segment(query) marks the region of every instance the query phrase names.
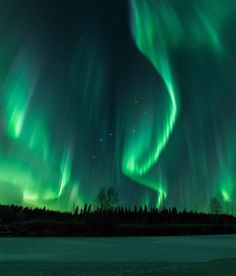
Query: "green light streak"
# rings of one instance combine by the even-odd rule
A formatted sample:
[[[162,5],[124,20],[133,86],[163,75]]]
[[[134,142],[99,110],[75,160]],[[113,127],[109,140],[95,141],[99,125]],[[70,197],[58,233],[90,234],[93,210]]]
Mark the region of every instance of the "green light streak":
[[[165,119],[164,126],[160,129],[159,122],[158,120],[148,127],[151,129],[142,128],[142,134],[138,136],[138,133],[136,140],[132,139],[132,146],[125,150],[123,157],[122,164],[123,172],[131,178],[141,184],[153,189],[159,193],[156,206],[160,207],[162,203],[167,196],[167,191],[163,189],[162,185],[156,181],[147,181],[144,176],[158,160],[168,141],[173,130],[177,116],[178,111],[177,88],[172,75],[168,52],[168,42],[162,29],[164,23],[157,12],[158,8],[155,2],[147,1],[131,1],[131,10],[132,30],[135,43],[142,54],[147,57],[163,80],[168,93],[170,102],[168,107],[165,111]],[[155,140],[153,143],[152,134],[153,124],[157,124],[155,128],[159,131],[155,133]],[[174,23],[175,19],[170,21],[172,28]],[[174,38],[178,40],[178,37]]]
[[[8,78],[5,85],[5,95],[6,108],[7,132],[11,138],[18,138],[21,134],[24,123],[30,100],[33,89],[34,82],[32,82],[32,78],[28,73],[33,70],[24,63],[19,63],[21,64],[16,64]]]
[[[173,69],[172,58],[172,54],[183,47],[190,49],[192,53],[199,52],[199,49],[207,48],[218,58],[222,58],[225,53],[224,45],[221,39],[220,34],[227,17],[232,13],[235,7],[235,3],[230,3],[228,7],[222,11],[222,3],[219,1],[214,2],[205,0],[196,2],[192,1],[188,1],[186,8],[181,1],[173,1],[131,0],[131,20],[132,32],[135,43],[140,52],[148,59],[162,79],[169,97],[169,104],[162,113],[165,114],[164,123],[157,119],[153,118],[149,125],[143,123],[139,124],[139,129],[135,137],[126,136],[126,142],[122,162],[122,168],[124,173],[133,180],[160,193],[157,205],[167,197],[167,192],[163,190],[161,184],[156,181],[146,181],[151,168],[156,164],[167,144],[173,131],[179,110],[178,91],[177,86],[175,81],[176,75]],[[222,196],[225,201],[231,200],[232,190],[228,184],[223,184]]]
[[[20,55],[7,77],[3,87],[4,111],[6,126],[6,133],[13,139],[7,148],[2,148],[0,156],[0,190],[3,189],[6,196],[0,198],[0,202],[5,202],[5,197],[10,204],[16,202],[23,205],[42,207],[46,206],[52,209],[71,210],[72,206],[71,200],[80,204],[82,200],[75,197],[81,197],[78,193],[69,194],[65,196],[64,192],[66,185],[72,185],[71,182],[76,183],[71,178],[72,154],[71,144],[66,145],[61,158],[60,157],[60,147],[53,147],[50,143],[46,114],[42,116],[43,112],[39,106],[36,111],[30,110],[31,98],[35,92],[38,76],[39,67],[38,64],[32,64],[28,57],[24,55]],[[12,193],[6,192],[5,184],[15,191]]]
[[[137,148],[134,145],[135,150],[128,154],[124,154],[123,163],[123,171],[128,175],[138,177],[147,173],[150,169],[157,161],[161,153],[165,147],[173,130],[174,125],[177,117],[177,91],[174,83],[166,50],[167,47],[165,39],[158,27],[160,23],[156,15],[156,11],[148,2],[142,1],[132,1],[132,18],[133,34],[136,45],[143,55],[147,57],[161,76],[166,86],[170,100],[170,106],[168,111],[166,111],[166,117],[165,126],[161,133],[157,134],[155,145],[151,148],[145,160],[139,161],[143,158],[144,148],[143,144],[147,142],[143,139]]]
[[[231,200],[230,196],[227,191],[226,192],[223,188],[222,191],[221,190],[224,202],[231,202]]]
[[[158,190],[156,204],[156,208],[160,208],[163,204],[167,197],[167,192],[165,187],[160,187]]]
[[[58,196],[62,196],[61,195],[66,185],[70,180],[71,169],[72,159],[72,152],[70,148],[68,147],[64,154],[62,159],[61,162],[60,168],[61,174],[60,187]]]
[[[220,192],[222,196],[223,201],[227,203],[232,202],[232,198],[234,190],[234,184],[233,177],[233,173],[232,173],[226,169],[223,172],[223,176],[220,180],[220,186],[219,184],[220,190]]]

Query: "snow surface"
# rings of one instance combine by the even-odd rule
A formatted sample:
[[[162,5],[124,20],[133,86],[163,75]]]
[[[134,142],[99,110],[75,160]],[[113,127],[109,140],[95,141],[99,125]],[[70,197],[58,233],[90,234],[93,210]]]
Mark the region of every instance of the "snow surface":
[[[195,262],[210,261],[220,259],[232,258],[236,257],[236,235],[214,235],[210,236],[196,236],[166,237],[142,237],[108,238],[0,238],[0,261],[25,261],[70,262],[134,262],[138,261],[169,262]]]
[[[25,275],[121,275],[229,275],[236,276],[236,235],[224,235],[220,236],[200,236],[168,237],[144,237],[110,238],[0,238],[0,275]]]

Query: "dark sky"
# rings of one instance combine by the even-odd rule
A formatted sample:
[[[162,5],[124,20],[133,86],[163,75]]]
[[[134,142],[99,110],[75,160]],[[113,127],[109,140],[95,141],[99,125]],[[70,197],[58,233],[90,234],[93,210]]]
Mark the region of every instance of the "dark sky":
[[[197,210],[206,210],[211,197],[216,196],[222,203],[226,212],[235,212],[236,150],[236,119],[235,72],[236,42],[235,33],[236,6],[235,1],[229,0],[226,6],[221,0],[175,1],[91,1],[42,0],[34,1],[12,0],[0,2],[0,95],[1,99],[0,182],[0,202],[22,204],[32,206],[45,206],[56,209],[71,209],[73,204],[82,205],[93,200],[101,187],[114,187],[118,192],[121,203],[127,206],[138,204],[185,207]]]

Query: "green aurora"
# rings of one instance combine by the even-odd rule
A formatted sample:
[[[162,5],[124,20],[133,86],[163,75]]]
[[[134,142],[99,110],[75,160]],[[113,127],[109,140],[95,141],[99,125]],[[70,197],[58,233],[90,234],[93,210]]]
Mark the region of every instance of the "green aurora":
[[[118,192],[121,204],[127,206],[141,205],[174,206],[207,212],[210,197],[217,197],[222,203],[225,212],[236,213],[236,81],[235,77],[236,71],[236,2],[232,0],[225,1],[217,0],[134,0],[129,2],[77,1],[25,1],[13,0],[8,2],[0,0],[0,97],[1,101],[0,110],[0,203],[44,207],[60,210],[70,210],[77,205],[81,207],[87,202],[92,202],[100,188],[113,186]]]

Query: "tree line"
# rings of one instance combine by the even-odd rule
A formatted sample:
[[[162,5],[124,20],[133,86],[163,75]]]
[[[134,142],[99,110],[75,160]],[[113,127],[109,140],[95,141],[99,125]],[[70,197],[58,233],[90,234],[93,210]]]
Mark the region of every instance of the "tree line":
[[[164,208],[160,210],[154,207],[149,208],[146,206],[141,206],[132,208],[117,206],[110,206],[106,201],[106,206],[103,201],[102,205],[98,205],[96,209],[92,208],[92,204],[86,204],[81,209],[77,207],[71,212],[62,212],[49,210],[45,208],[33,208],[11,205],[0,205],[0,224],[8,224],[21,223],[33,221],[44,222],[53,221],[65,223],[80,223],[94,225],[102,223],[117,224],[137,224],[135,225],[142,224],[213,224],[217,223],[219,224],[236,223],[236,219],[234,216],[223,214],[216,214],[196,212],[184,210],[178,211],[176,207],[170,208]]]
[[[33,208],[11,205],[0,205],[0,224],[5,224],[20,223],[32,221],[53,221],[69,223],[76,223],[76,222],[95,225],[100,223],[119,224],[213,224],[217,223],[219,224],[236,223],[236,219],[233,215],[220,214],[221,210],[221,206],[219,202],[216,198],[212,198],[209,205],[211,213],[207,213],[188,211],[185,209],[179,212],[176,207],[170,208],[163,208],[160,210],[155,207],[148,208],[147,206],[135,206],[132,208],[119,206],[118,192],[111,188],[106,189],[104,188],[99,191],[97,196],[92,204],[85,204],[83,208],[76,206],[73,208],[72,212],[62,212],[49,210],[45,208]]]

